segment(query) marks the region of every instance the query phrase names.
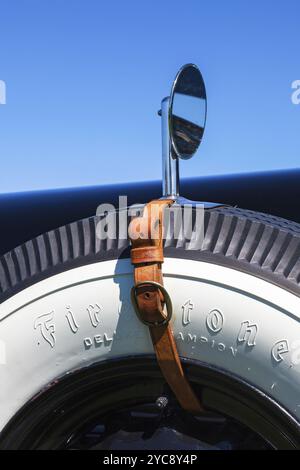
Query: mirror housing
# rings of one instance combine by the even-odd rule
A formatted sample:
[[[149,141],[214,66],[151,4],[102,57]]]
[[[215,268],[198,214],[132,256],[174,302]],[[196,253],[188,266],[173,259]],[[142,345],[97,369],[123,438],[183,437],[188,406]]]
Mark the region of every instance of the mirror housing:
[[[172,147],[173,156],[183,159],[189,159],[195,154],[202,140],[206,121],[207,107],[206,91],[204,81],[200,71],[196,65],[192,64],[187,64],[182,67],[177,74],[172,87],[169,106],[169,130]]]

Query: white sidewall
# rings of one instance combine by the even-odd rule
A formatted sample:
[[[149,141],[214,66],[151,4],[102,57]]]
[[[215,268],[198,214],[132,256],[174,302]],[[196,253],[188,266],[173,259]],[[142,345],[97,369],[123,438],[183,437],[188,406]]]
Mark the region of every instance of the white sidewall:
[[[17,294],[0,305],[0,430],[25,403],[59,377],[93,363],[118,357],[154,353],[147,328],[137,319],[130,302],[130,289],[133,283],[131,262],[127,259],[95,263],[70,270],[39,282]],[[300,298],[276,286],[256,277],[221,266],[190,260],[167,258],[164,264],[165,285],[172,299],[174,312],[172,322],[180,355],[222,368],[253,384],[277,400],[288,410],[300,419]]]

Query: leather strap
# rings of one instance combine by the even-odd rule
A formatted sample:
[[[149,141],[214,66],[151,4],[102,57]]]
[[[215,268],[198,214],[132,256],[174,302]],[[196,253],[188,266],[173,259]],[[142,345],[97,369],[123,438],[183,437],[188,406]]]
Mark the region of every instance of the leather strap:
[[[164,308],[166,301],[164,293],[155,283],[163,286],[162,264],[164,259],[163,252],[163,217],[164,209],[171,206],[175,201],[171,200],[154,200],[147,204],[144,209],[143,216],[133,219],[130,224],[129,231],[132,246],[131,251],[131,261],[134,266],[135,298],[140,318],[149,325],[150,333],[157,359],[162,372],[166,380],[182,407],[186,410],[195,414],[201,413],[203,409],[185,376],[179,356],[171,327],[169,322],[164,323],[166,319]]]

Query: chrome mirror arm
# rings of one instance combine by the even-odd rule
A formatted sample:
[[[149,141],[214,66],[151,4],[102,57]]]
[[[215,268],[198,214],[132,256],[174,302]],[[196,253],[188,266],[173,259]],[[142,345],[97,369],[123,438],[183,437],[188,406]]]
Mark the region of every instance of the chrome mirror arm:
[[[206,209],[211,209],[217,207],[224,206],[224,204],[207,202],[193,201],[187,199],[179,195],[179,187],[180,183],[179,172],[179,158],[174,156],[174,152],[172,152],[172,147],[170,133],[169,113],[170,97],[165,97],[161,103],[161,110],[158,111],[158,114],[161,118],[162,146],[162,199],[166,199],[170,198],[175,199],[175,205],[183,206],[186,205],[191,206],[196,208],[200,206]]]
[[[173,155],[170,135],[169,116],[170,97],[165,97],[161,103],[161,113],[160,111],[161,119],[162,145],[162,191],[163,197],[167,198],[169,197],[173,198],[179,196],[179,161],[178,157],[173,157]]]

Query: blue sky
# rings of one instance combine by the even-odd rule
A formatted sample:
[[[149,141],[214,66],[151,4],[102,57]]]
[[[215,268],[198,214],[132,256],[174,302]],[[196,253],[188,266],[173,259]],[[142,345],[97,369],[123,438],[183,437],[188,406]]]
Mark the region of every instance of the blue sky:
[[[300,45],[299,36],[300,0],[273,1],[269,0],[151,0],[110,0],[0,0],[0,79],[6,82],[7,103],[0,106],[0,153],[1,159],[0,192],[155,179],[161,178],[161,146],[160,119],[157,115],[161,99],[169,93],[172,81],[179,67],[184,63],[193,62],[199,66],[205,79],[208,98],[207,126],[200,150],[194,158],[181,164],[181,176],[189,176],[300,167],[300,105],[291,104],[292,82],[300,78]]]

